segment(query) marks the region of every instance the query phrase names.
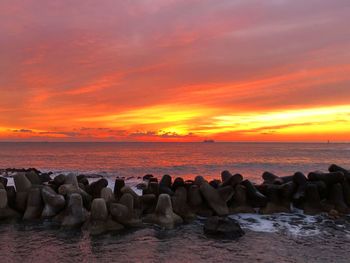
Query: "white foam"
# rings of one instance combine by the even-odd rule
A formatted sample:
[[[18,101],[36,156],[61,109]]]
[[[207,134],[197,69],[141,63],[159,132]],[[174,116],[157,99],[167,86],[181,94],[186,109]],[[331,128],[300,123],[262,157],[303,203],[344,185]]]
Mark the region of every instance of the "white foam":
[[[229,216],[237,221],[241,224],[242,228],[248,229],[255,232],[265,232],[274,233],[279,232],[294,236],[310,236],[317,235],[321,233],[320,226],[316,224],[318,221],[316,216],[306,216],[302,214],[293,213],[289,214],[282,213],[280,214],[270,215],[248,214],[240,214]]]

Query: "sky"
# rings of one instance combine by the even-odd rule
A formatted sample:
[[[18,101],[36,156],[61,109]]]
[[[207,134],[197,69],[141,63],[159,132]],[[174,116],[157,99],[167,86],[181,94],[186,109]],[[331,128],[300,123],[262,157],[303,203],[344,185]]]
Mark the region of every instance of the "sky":
[[[0,5],[0,141],[201,141],[207,139],[222,141],[350,141],[350,1],[345,0],[154,0],[1,0]]]

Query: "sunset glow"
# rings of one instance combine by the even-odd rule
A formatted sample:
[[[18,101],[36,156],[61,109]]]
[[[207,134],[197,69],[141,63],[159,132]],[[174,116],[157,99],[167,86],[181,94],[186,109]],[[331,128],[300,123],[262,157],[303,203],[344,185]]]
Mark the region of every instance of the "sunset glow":
[[[286,1],[282,0],[252,1],[177,0],[103,1],[103,6],[97,1],[46,1],[42,0],[16,1],[5,0],[0,2],[0,54],[0,141],[201,141],[208,138],[223,141],[350,141],[350,6],[348,1]]]

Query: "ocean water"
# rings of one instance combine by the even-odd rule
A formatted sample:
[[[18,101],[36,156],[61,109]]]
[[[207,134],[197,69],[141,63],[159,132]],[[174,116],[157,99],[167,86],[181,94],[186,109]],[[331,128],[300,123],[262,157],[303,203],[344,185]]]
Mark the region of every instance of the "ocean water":
[[[249,214],[240,214],[231,216],[239,221],[246,235],[235,241],[208,238],[203,233],[203,222],[200,218],[191,224],[183,225],[173,230],[165,230],[154,227],[126,231],[116,234],[110,234],[94,237],[83,231],[63,231],[49,222],[37,223],[0,224],[0,262],[195,262],[349,262],[350,248],[350,216],[333,221],[324,215],[312,216],[303,215],[300,210],[290,214],[265,215]],[[71,143],[0,143],[0,169],[9,167],[22,168],[35,167],[41,170],[62,173],[74,172],[105,176],[112,183],[116,176],[123,176],[127,178],[127,183],[133,186],[140,180],[138,178],[149,172],[159,177],[166,173],[175,176],[190,178],[196,175],[202,175],[209,179],[219,177],[222,170],[227,169],[234,173],[239,172],[245,177],[257,182],[261,181],[261,174],[265,171],[271,171],[281,176],[290,175],[297,171],[307,172],[317,170],[326,170],[330,164],[335,163],[345,167],[350,167],[350,144],[254,143]]]

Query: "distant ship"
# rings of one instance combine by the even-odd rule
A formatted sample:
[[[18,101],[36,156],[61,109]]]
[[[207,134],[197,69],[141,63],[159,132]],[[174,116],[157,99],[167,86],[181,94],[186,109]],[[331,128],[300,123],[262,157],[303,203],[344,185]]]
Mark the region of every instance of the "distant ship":
[[[203,143],[214,143],[216,141],[212,140],[204,140]]]

